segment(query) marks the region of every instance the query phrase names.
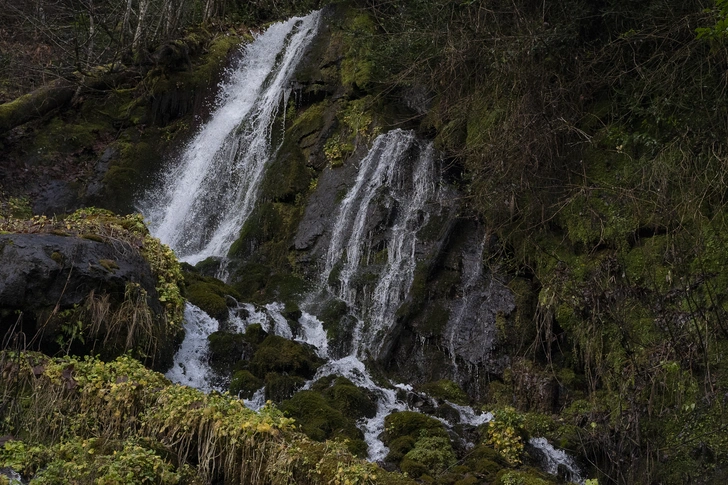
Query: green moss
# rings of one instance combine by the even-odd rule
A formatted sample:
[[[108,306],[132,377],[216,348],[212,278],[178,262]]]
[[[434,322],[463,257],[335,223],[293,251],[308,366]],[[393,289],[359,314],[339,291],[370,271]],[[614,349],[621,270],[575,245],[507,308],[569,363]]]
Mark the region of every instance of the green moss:
[[[385,434],[383,438],[386,444],[400,437],[404,436],[419,437],[421,432],[425,431],[431,436],[438,436],[447,437],[447,433],[442,423],[435,419],[420,413],[409,411],[403,411],[390,414],[385,419]]]
[[[557,483],[556,479],[540,473],[532,469],[526,471],[514,470],[502,470],[498,473],[496,483],[498,485],[549,485]]]
[[[375,416],[377,409],[376,398],[364,390],[356,386],[349,380],[343,377],[336,377],[329,385],[319,386],[313,388],[319,390],[332,406],[348,418],[356,420],[363,418],[371,418]]]
[[[278,403],[293,396],[298,390],[302,388],[307,380],[298,376],[271,372],[266,374],[264,379],[265,389],[265,399]]]
[[[220,259],[215,257],[209,257],[199,262],[194,266],[194,270],[205,276],[213,276],[220,266]]]
[[[422,317],[417,324],[417,330],[420,335],[427,336],[437,336],[441,335],[450,317],[450,311],[442,304],[434,302],[424,308]]]
[[[233,281],[232,285],[243,299],[250,301],[259,301],[259,292],[264,289],[267,284],[271,271],[269,267],[263,264],[255,263],[245,263],[236,268],[231,279]],[[231,248],[230,254],[236,254],[240,252],[241,239],[238,239]]]
[[[365,14],[361,14],[351,17],[350,16],[345,28],[348,37],[357,39],[357,42],[351,42],[341,63],[341,84],[352,89],[369,89],[374,80],[375,67],[369,49],[374,48],[373,44],[368,43],[366,39],[373,39],[373,35],[376,30],[375,24],[369,15]]]
[[[229,374],[233,368],[243,357],[246,352],[249,355],[252,351],[251,346],[246,339],[244,335],[240,334],[221,331],[212,332],[208,337],[209,351],[209,361],[212,368],[224,375]]]
[[[296,143],[300,143],[305,137],[318,132],[323,129],[325,123],[324,116],[326,110],[331,104],[327,101],[311,105],[294,118],[293,124],[286,130],[286,137],[292,137]]]
[[[225,297],[229,295],[237,300],[241,299],[240,294],[232,287],[213,277],[206,276],[193,272],[185,272],[185,297],[192,303],[200,308],[212,317],[222,321],[228,319],[228,309]]]
[[[257,390],[263,387],[264,381],[254,376],[253,374],[246,370],[239,370],[233,374],[229,388],[230,393],[249,400]]]
[[[250,362],[250,371],[259,377],[271,372],[287,373],[302,376],[308,379],[312,378],[317,368],[321,365],[321,361],[310,347],[301,344],[275,335],[269,335],[259,346]]]
[[[361,446],[363,437],[362,433],[355,425],[355,421],[348,419],[338,410],[330,406],[320,394],[312,391],[300,391],[289,400],[282,403],[281,409],[296,419],[304,433],[313,439],[320,441],[327,439],[346,439],[351,440],[351,448],[355,451],[366,454],[366,446]]]
[[[54,251],[51,255],[51,259],[57,263],[57,264],[62,265],[64,259],[62,254],[56,251]]]
[[[416,441],[415,437],[409,435],[405,435],[392,440],[388,444],[389,452],[385,458],[386,463],[387,462],[398,464],[411,449],[413,449]]]
[[[114,260],[102,259],[100,261],[99,259],[99,264],[108,271],[112,273],[119,268],[118,264]]]
[[[256,346],[260,344],[268,337],[268,333],[264,331],[260,324],[250,324],[246,329],[244,336],[244,340],[252,345]]]
[[[454,485],[476,485],[480,483],[479,479],[472,475],[468,475],[462,479],[455,481]]]
[[[225,299],[209,288],[211,287],[203,283],[197,283],[186,287],[185,292],[186,298],[192,303],[204,311],[210,316],[219,320],[225,320],[228,316],[228,308]]]
[[[47,124],[36,138],[35,143],[39,155],[44,162],[49,162],[60,155],[68,154],[80,151],[92,146],[96,140],[99,133],[108,129],[108,127],[94,120],[88,120],[80,119],[69,122],[65,121],[60,118],[54,118]]]
[[[435,381],[418,386],[419,390],[428,394],[433,397],[444,399],[448,400],[457,404],[465,405],[469,404],[469,399],[466,393],[461,389],[459,385],[452,381],[445,379]]]
[[[401,471],[411,477],[416,478],[422,478],[422,476],[427,474],[430,471],[426,465],[410,458],[404,457],[399,465]]]

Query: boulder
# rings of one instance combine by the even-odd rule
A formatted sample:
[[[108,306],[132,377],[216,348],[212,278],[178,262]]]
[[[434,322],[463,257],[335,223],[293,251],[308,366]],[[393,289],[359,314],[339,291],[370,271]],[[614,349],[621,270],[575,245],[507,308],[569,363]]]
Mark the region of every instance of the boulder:
[[[91,351],[109,356],[137,348],[147,338],[146,351],[150,341],[158,348],[166,328],[163,307],[159,300],[151,267],[138,251],[127,243],[118,241],[103,242],[93,236],[71,237],[53,234],[2,234],[0,238],[0,330],[8,342],[11,335],[22,332],[26,342],[38,342],[43,350],[53,350],[54,345],[69,345],[66,350]],[[70,346],[72,338],[76,338],[75,347]],[[68,330],[77,323],[78,329]]]

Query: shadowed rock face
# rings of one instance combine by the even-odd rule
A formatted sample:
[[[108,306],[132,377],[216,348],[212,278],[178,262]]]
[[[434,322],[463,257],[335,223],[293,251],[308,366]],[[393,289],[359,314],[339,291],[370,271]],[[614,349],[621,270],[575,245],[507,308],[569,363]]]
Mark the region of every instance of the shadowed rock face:
[[[29,339],[42,329],[42,339],[47,340],[55,335],[56,329],[42,327],[54,308],[56,313],[82,305],[92,293],[99,296],[108,295],[112,307],[124,301],[127,283],[137,283],[147,293],[147,304],[155,318],[161,317],[162,312],[149,263],[134,249],[125,243],[107,243],[88,239],[47,234],[9,234],[0,236],[0,331],[4,334],[18,322],[22,322],[22,329]]]

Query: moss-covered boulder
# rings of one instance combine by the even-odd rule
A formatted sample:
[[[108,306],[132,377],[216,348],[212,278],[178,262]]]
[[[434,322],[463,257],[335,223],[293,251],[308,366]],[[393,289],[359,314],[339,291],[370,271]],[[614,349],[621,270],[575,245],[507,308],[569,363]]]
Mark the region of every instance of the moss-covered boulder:
[[[426,415],[410,411],[394,412],[385,418],[385,432],[382,439],[391,449],[385,461],[398,465],[402,471],[412,476],[419,477],[426,473],[436,474],[455,463],[455,454],[447,432],[441,422]]]
[[[264,375],[265,395],[265,399],[278,403],[292,396],[304,386],[306,379],[296,375],[290,375],[286,373],[270,372]]]
[[[246,370],[240,370],[233,373],[229,388],[230,393],[245,399],[250,399],[256,391],[263,387],[264,381],[254,376],[253,374]]]
[[[222,375],[228,375],[232,372],[235,365],[242,360],[247,360],[252,357],[254,347],[246,340],[245,335],[221,331],[217,331],[208,336],[209,354],[209,363],[213,369]]]
[[[260,344],[250,362],[249,367],[252,373],[258,376],[263,376],[270,372],[287,373],[304,377],[308,379],[312,378],[318,368],[323,362],[309,346],[274,335],[268,335]]]
[[[140,215],[120,217],[106,211],[85,208],[61,220],[36,217],[30,220],[0,219],[0,262],[0,329],[11,334],[21,332],[48,351],[80,354],[95,353],[108,359],[128,351],[161,369],[168,366],[181,336],[183,300],[180,295],[182,277],[179,265],[171,250],[150,236]]]
[[[355,421],[344,416],[341,411],[332,407],[326,399],[318,393],[313,391],[300,391],[291,398],[281,404],[280,409],[295,419],[303,432],[314,440],[321,441],[328,439],[348,439],[347,446],[353,453],[361,455],[366,453],[366,445],[363,441],[363,434],[355,425]]]
[[[207,313],[208,315],[221,321],[227,320],[229,314],[227,296],[231,296],[236,299],[240,299],[240,294],[232,287],[213,277],[205,276],[194,271],[184,271],[185,285],[184,296],[192,303]]]

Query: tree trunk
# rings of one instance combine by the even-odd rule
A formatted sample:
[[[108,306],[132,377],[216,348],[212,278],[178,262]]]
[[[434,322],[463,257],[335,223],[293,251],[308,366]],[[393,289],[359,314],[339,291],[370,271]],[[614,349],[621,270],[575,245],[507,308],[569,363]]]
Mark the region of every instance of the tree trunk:
[[[145,19],[149,3],[149,0],[140,0],[138,17],[136,29],[132,45],[133,50],[137,51],[141,43],[144,31],[145,25]]]

